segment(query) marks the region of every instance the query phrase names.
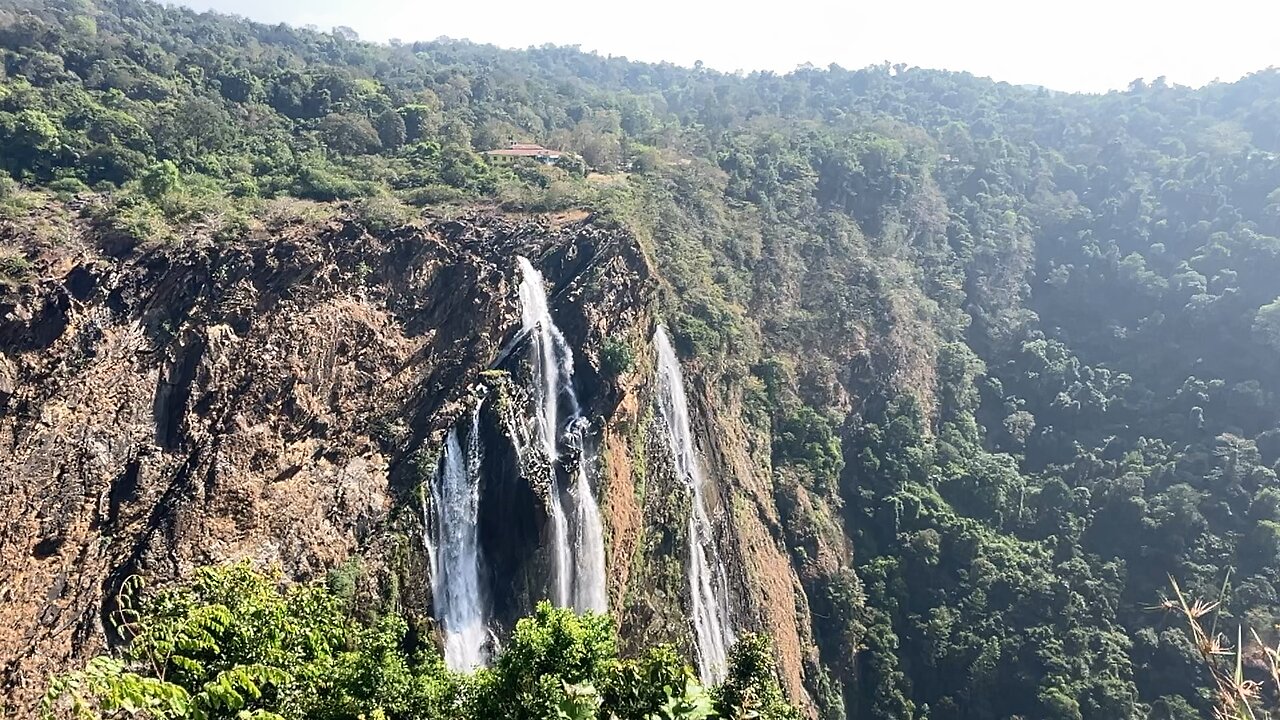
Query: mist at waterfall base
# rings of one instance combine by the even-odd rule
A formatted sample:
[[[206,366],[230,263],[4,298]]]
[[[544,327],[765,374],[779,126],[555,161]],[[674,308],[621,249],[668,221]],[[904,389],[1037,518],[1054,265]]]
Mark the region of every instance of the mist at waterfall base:
[[[723,679],[727,667],[728,653],[735,640],[734,634],[728,622],[727,574],[719,553],[706,507],[704,495],[705,478],[695,450],[682,374],[677,357],[664,328],[659,325],[654,338],[658,356],[658,402],[678,474],[691,486],[692,499],[689,523],[689,578],[692,604],[691,613],[694,629],[699,675],[705,683],[716,683]]]
[[[435,614],[444,631],[445,640],[444,657],[449,668],[458,671],[470,670],[487,663],[489,655],[486,645],[488,634],[488,621],[480,578],[478,523],[479,488],[483,456],[480,437],[479,422],[483,399],[479,399],[472,412],[465,456],[461,447],[456,427],[448,432],[443,453],[430,489],[427,542],[432,572],[432,589]]]
[[[553,601],[558,605],[603,613],[607,608],[603,530],[599,508],[590,485],[590,473],[594,464],[594,455],[587,441],[589,424],[583,416],[573,382],[574,371],[572,351],[550,313],[543,277],[525,257],[517,258],[521,273],[520,296],[523,332],[529,336],[532,371],[531,393],[534,410],[533,423],[537,440],[547,460],[553,539],[554,572]],[[562,482],[558,469],[574,479],[567,489]]]

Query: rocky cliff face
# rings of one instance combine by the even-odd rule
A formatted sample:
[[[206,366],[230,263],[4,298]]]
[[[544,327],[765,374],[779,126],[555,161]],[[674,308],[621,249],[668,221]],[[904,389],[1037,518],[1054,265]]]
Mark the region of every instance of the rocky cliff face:
[[[0,536],[0,678],[10,707],[23,707],[42,691],[47,676],[113,640],[110,619],[124,580],[136,574],[154,583],[183,576],[199,565],[246,557],[298,579],[316,578],[358,555],[383,598],[427,617],[431,606],[421,535],[420,488],[447,428],[456,423],[481,384],[505,399],[489,405],[482,422],[490,451],[480,521],[497,621],[507,626],[545,595],[547,512],[538,488],[521,479],[502,413],[521,413],[521,362],[500,357],[519,337],[516,254],[527,256],[546,274],[553,313],[573,347],[582,397],[601,459],[597,491],[605,517],[610,606],[627,640],[665,640],[691,647],[685,537],[690,494],[675,472],[655,417],[652,338],[660,280],[634,238],[595,222],[474,216],[374,233],[353,218],[283,226],[234,242],[195,242],[179,247],[128,250],[83,227],[78,250],[36,251],[40,279],[3,290],[0,299],[0,512],[7,518]],[[691,370],[690,400],[712,483],[712,512],[729,565],[735,627],[768,632],[777,643],[787,686],[796,700],[808,705],[805,673],[813,654],[805,596],[787,555],[767,461],[768,441],[741,420],[735,393]],[[601,350],[610,338],[636,350],[635,366],[616,375],[602,368]]]

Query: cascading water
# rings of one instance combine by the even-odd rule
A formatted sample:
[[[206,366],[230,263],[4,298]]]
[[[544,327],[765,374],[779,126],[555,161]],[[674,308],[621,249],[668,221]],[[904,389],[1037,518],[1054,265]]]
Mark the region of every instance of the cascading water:
[[[559,456],[557,440],[560,389],[572,376],[571,357],[562,334],[551,320],[541,274],[524,257],[518,259],[523,278],[519,289],[523,328],[530,335],[533,373],[532,399],[535,410],[535,433],[548,461],[548,470],[553,531],[555,578],[553,600],[557,605],[568,606],[572,601],[572,564],[567,516],[555,468]],[[566,355],[570,366],[566,368]]]
[[[687,402],[680,366],[665,329],[659,326],[655,334],[658,358],[659,409],[667,429],[668,438],[678,473],[690,484],[693,499],[689,522],[689,574],[693,620],[700,678],[706,683],[716,683],[723,679],[727,666],[728,651],[736,640],[729,623],[727,574],[717,547],[703,496],[704,475],[697,457],[690,425]]]
[[[428,517],[427,547],[432,569],[432,584],[435,613],[445,632],[445,661],[452,670],[463,671],[474,669],[488,662],[486,643],[488,632],[485,602],[481,589],[478,532],[479,483],[483,458],[479,425],[482,401],[473,409],[464,456],[455,427],[448,432],[442,459],[431,487],[431,513]]]
[[[551,317],[542,276],[526,258],[518,257],[522,278],[519,289],[523,330],[530,338],[533,371],[532,394],[536,437],[548,461],[548,476],[553,532],[555,576],[553,601],[558,605],[603,612],[606,606],[603,530],[598,507],[589,484],[589,472],[593,459],[586,442],[587,421],[582,416],[573,384],[573,356],[565,338]],[[575,480],[569,492],[562,486],[557,469],[563,465],[562,445],[573,451]],[[572,528],[566,506],[566,495],[574,506]],[[562,405],[567,409],[563,428],[560,421]]]
[[[575,579],[573,606],[578,609],[602,612],[608,607],[605,586],[605,565],[603,539],[603,528],[598,505],[590,487],[588,473],[592,457],[586,443],[587,420],[578,416],[569,430],[567,440],[576,452],[577,460],[574,470],[574,483],[572,493],[575,505],[575,545],[577,550],[574,569]]]

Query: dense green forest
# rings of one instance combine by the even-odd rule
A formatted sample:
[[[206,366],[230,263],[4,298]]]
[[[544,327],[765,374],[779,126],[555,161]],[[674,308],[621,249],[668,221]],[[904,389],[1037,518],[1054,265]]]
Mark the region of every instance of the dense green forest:
[[[680,347],[741,400],[749,421],[767,432],[790,551],[814,611],[821,666],[809,674],[824,718],[1000,718],[1023,713],[1055,720],[1206,717],[1214,701],[1201,659],[1179,625],[1154,612],[1174,576],[1194,596],[1223,597],[1222,620],[1270,635],[1280,618],[1280,402],[1280,71],[1190,90],[1158,80],[1103,95],[1074,95],[997,83],[968,75],[892,65],[739,75],[605,58],[558,46],[511,52],[457,41],[372,45],[343,30],[319,33],[129,0],[3,1],[0,18],[0,199],[14,218],[49,194],[93,200],[83,212],[143,242],[182,242],[193,225],[217,239],[235,236],[282,197],[351,202],[373,223],[397,222],[420,208],[495,206],[519,212],[587,207],[639,234],[666,279],[665,307]],[[534,141],[574,153],[555,165],[490,166],[480,153],[511,140]],[[10,283],[30,272],[28,259],[7,248],[0,269]],[[449,693],[448,689],[410,667],[402,671],[413,693]],[[851,565],[820,559],[843,532],[852,540]],[[386,651],[376,628],[367,651]]]

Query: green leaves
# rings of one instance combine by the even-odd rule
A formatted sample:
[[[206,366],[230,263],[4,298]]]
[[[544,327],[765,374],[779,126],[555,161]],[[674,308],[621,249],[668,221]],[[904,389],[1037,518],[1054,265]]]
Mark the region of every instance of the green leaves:
[[[40,704],[41,717],[47,720],[58,717],[60,708],[69,707],[71,716],[85,720],[93,720],[118,712],[163,720],[185,718],[197,713],[198,705],[183,687],[128,671],[125,661],[107,656],[101,656],[91,660],[83,670],[54,678]]]
[[[247,703],[262,699],[264,686],[286,686],[292,679],[291,675],[282,669],[260,664],[237,666],[221,671],[211,680],[205,683],[200,694],[194,698],[194,703],[197,707],[214,709],[219,708],[238,711],[244,709]]]
[[[552,607],[548,602],[539,603],[533,616],[519,621],[494,669],[493,683],[478,700],[482,713],[500,717],[534,720],[556,712],[565,700],[568,687],[582,685],[604,675],[616,656],[616,643],[610,617],[587,613],[579,616],[570,610]]]
[[[663,688],[668,695],[657,711],[650,715],[648,720],[703,720],[716,717],[716,712],[712,699],[700,685],[691,678],[686,680],[685,685],[673,694],[671,687]]]
[[[68,701],[74,712],[94,718],[93,707],[106,714],[117,709],[158,718],[192,718],[269,717],[257,713],[286,702],[291,692],[310,697],[311,691],[295,682],[295,672],[325,661],[328,643],[314,643],[310,633],[341,634],[349,625],[336,611],[336,603],[317,597],[316,591],[302,585],[282,594],[273,578],[255,573],[247,564],[197,570],[195,581],[186,586],[162,590],[135,608],[138,583],[130,581],[121,596],[121,631],[131,642],[121,655],[96,657],[84,670],[53,680],[43,706],[47,718]]]
[[[796,410],[777,420],[774,429],[773,453],[775,463],[793,462],[807,469],[812,475],[815,485],[824,493],[836,487],[839,475],[845,464],[840,438],[833,430],[831,421],[806,405],[801,405]]]
[[[661,310],[723,407],[745,406],[746,435],[781,519],[779,536],[794,552],[822,665],[838,670],[850,706],[881,717],[1050,716],[1104,718],[1141,714],[1131,698],[1173,698],[1194,680],[1143,659],[1116,640],[1143,627],[1134,608],[1174,569],[1209,576],[1231,564],[1244,572],[1233,612],[1275,624],[1280,508],[1273,491],[1280,452],[1280,307],[1274,280],[1280,276],[1280,71],[1195,90],[1157,83],[1099,97],[1046,93],[952,73],[884,66],[739,76],[597,57],[558,47],[512,52],[456,42],[372,46],[347,35],[270,27],[131,0],[83,5],[32,0],[0,28],[0,166],[29,188],[80,194],[86,184],[108,192],[106,226],[149,242],[224,219],[231,238],[262,196],[360,201],[348,207],[371,233],[383,233],[413,219],[400,202],[469,204],[482,195],[508,209],[585,207],[625,222],[652,263]],[[608,621],[542,612],[516,631],[509,664],[464,680],[442,670],[435,655],[408,656],[404,622],[352,623],[332,596],[225,569],[200,575],[185,590],[157,592],[122,631],[133,643],[116,660],[65,678],[59,697],[80,708],[119,701],[125,711],[158,714],[181,693],[190,713],[332,717],[575,712],[569,688],[595,688],[603,712],[634,720],[676,709],[689,683],[679,657],[620,658]],[[534,140],[568,151],[555,167],[497,168],[477,153],[510,140]],[[0,283],[28,281],[43,267],[34,253],[0,255]],[[606,376],[629,371],[634,349],[611,338],[597,357]],[[748,689],[724,711],[757,713],[761,689]],[[375,284],[386,269],[353,261],[353,278]],[[0,178],[0,201],[18,191]]]
[[[773,648],[765,637],[753,634],[742,637],[731,651],[728,676],[722,685],[715,690],[715,706],[719,717],[746,720],[799,720],[801,716],[798,710],[787,703],[777,679]]]
[[[600,353],[601,368],[610,376],[615,378],[631,370],[634,365],[635,359],[635,352],[625,340],[610,336],[604,343]]]
[[[160,590],[140,601],[141,583],[130,579],[121,595],[121,631],[133,642],[120,654],[95,657],[81,670],[53,678],[40,707],[43,720],[71,717],[81,720],[104,720],[118,715],[155,720],[344,720],[363,717],[402,720],[509,718],[513,720],[703,720],[720,716],[685,660],[668,647],[658,646],[635,659],[619,659],[611,618],[540,604],[533,616],[520,621],[495,666],[466,676],[449,672],[434,647],[408,655],[408,623],[391,614],[365,625],[346,616],[345,604],[320,585],[283,586],[276,576],[259,574],[244,563],[199,569],[189,584]],[[733,679],[717,700],[729,717],[791,718],[775,679],[768,643],[754,637],[734,659]]]
[[[556,703],[556,720],[596,720],[602,702],[594,687],[588,683],[572,684],[562,681],[562,689],[559,698]]]
[[[154,165],[144,173],[141,179],[141,186],[144,193],[152,200],[159,200],[179,187],[180,179],[179,172],[176,165],[170,160],[165,160]]]

